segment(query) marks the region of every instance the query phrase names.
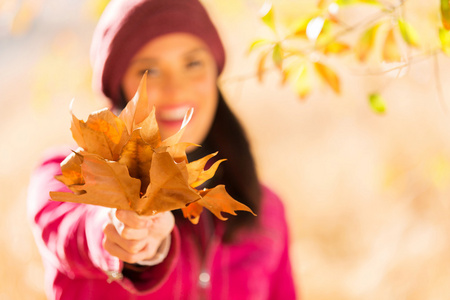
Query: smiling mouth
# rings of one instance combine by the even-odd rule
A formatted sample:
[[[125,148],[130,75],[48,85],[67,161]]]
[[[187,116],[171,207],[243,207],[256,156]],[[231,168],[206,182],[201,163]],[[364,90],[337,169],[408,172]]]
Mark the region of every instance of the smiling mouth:
[[[184,118],[187,111],[189,110],[190,106],[186,105],[182,105],[184,106],[180,106],[169,108],[161,108],[157,109],[157,117],[158,121],[164,122],[171,122],[169,123],[176,122],[182,122]]]

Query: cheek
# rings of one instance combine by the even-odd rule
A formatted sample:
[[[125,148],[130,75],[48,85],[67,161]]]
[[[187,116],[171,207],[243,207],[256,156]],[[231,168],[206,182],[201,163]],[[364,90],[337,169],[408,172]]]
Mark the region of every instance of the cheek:
[[[215,80],[206,80],[197,85],[198,96],[196,100],[197,101],[197,105],[202,114],[201,118],[205,121],[212,119],[214,115],[217,104],[218,95],[217,88]]]
[[[199,81],[194,84],[198,97],[197,101],[202,102],[201,104],[206,106],[210,106],[215,99],[216,101],[217,95],[217,91],[216,78],[211,76],[208,76],[202,80]]]
[[[185,142],[202,143],[206,137],[212,125],[217,107],[218,101],[218,92],[214,82],[208,84],[204,84],[197,86],[196,101],[196,108],[194,112],[194,117],[191,123],[187,127],[183,138]]]
[[[136,92],[139,86],[140,81],[135,75],[134,77],[125,75],[123,80],[122,83],[122,87],[126,100],[129,101],[132,99]]]

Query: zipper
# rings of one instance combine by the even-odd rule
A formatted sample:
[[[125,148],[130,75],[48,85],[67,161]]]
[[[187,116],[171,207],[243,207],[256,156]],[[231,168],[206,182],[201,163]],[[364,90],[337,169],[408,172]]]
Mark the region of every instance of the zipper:
[[[199,249],[200,265],[199,272],[197,278],[197,285],[200,295],[200,299],[209,299],[210,292],[211,286],[211,271],[214,258],[217,251],[217,247],[219,243],[220,236],[214,222],[213,217],[209,212],[204,212],[202,216],[203,220],[203,226],[204,230],[202,232],[203,236],[197,238]],[[201,238],[203,238],[204,243],[203,244]],[[204,244],[204,248],[202,247]]]

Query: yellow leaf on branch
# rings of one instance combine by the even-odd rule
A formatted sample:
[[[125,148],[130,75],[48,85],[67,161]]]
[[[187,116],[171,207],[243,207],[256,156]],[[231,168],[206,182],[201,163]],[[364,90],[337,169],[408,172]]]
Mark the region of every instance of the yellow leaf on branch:
[[[447,30],[443,28],[440,28],[439,31],[439,37],[442,51],[447,55],[450,56],[450,30]]]
[[[373,93],[369,95],[369,102],[371,109],[375,112],[379,114],[384,114],[386,110],[386,105],[384,100],[382,96],[378,93]]]
[[[319,62],[315,62],[314,65],[316,71],[322,80],[325,82],[338,94],[340,93],[340,81],[339,77],[332,69],[325,65]]]
[[[441,0],[440,3],[440,9],[442,22],[443,26],[446,30],[450,30],[450,0]]]
[[[266,1],[261,9],[261,19],[264,23],[264,24],[270,28],[274,31],[276,31],[274,19],[274,16],[272,3],[271,3],[268,1]]]
[[[412,25],[403,19],[401,18],[399,19],[398,20],[398,25],[400,30],[401,36],[402,36],[404,41],[410,46],[415,47],[419,47],[419,38],[418,34]]]
[[[397,62],[401,61],[401,56],[395,37],[393,28],[391,28],[388,32],[383,46],[382,55],[383,60],[387,62]]]
[[[281,70],[282,68],[283,61],[284,57],[283,50],[280,44],[280,43],[275,44],[275,45],[273,49],[272,56],[273,61],[276,67]]]
[[[381,24],[382,23],[377,23],[366,30],[362,35],[358,41],[355,47],[356,56],[361,62],[365,62],[368,58],[369,55],[372,51],[374,47],[376,36],[378,31]]]

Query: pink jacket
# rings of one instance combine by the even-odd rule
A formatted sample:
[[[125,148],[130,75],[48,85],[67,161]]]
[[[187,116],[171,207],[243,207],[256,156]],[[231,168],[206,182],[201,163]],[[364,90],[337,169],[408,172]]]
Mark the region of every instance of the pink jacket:
[[[220,238],[224,225],[205,211],[201,216],[199,225],[191,225],[189,221],[179,219],[172,234],[171,247],[168,255],[164,261],[141,272],[122,273],[123,263],[105,251],[102,246],[103,226],[108,220],[108,209],[96,206],[71,203],[62,203],[49,200],[49,191],[69,191],[62,183],[54,179],[55,175],[60,173],[60,163],[66,155],[56,155],[46,160],[32,175],[28,199],[28,213],[34,235],[44,263],[45,273],[46,292],[49,299],[228,299],[296,299],[288,251],[288,232],[283,207],[278,197],[267,188],[263,188],[263,205],[258,217],[261,225],[256,229],[241,232],[233,244],[223,244]],[[208,222],[217,222],[216,231],[209,240],[206,252],[200,250],[202,232],[212,226],[206,226]]]

